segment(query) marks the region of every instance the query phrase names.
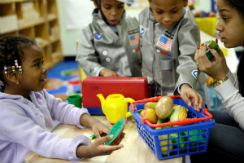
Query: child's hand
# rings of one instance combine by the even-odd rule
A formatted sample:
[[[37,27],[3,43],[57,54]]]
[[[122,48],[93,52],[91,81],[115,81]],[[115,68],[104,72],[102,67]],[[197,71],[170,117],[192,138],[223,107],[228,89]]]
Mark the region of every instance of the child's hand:
[[[77,156],[81,158],[82,157],[88,158],[96,156],[104,155],[108,155],[112,153],[114,151],[119,149],[123,147],[123,145],[105,145],[105,143],[109,141],[114,137],[111,135],[109,136],[102,137],[95,139],[95,140],[91,145],[87,146],[82,146],[82,145],[77,148]]]
[[[112,76],[118,76],[115,72],[109,69],[105,68],[101,70],[99,74],[99,76],[107,77]]]
[[[110,129],[110,127],[106,125],[94,118],[94,120],[91,127],[94,134],[95,134],[96,138],[102,137],[100,136],[105,134],[106,135],[107,135]]]
[[[109,132],[110,128],[110,127],[104,124],[95,118],[87,114],[83,114],[80,118],[80,124],[90,128],[92,129],[94,133],[97,138],[101,137],[100,135],[106,134],[105,135]]]
[[[195,55],[195,60],[198,67],[200,71],[202,71],[206,73],[214,79],[219,80],[223,80],[226,76],[229,71],[229,69],[226,63],[226,61],[222,51],[221,52],[221,49],[219,53],[211,47],[209,45],[209,48],[211,52],[214,57],[211,61],[207,58],[206,53],[206,45],[202,45],[197,51]]]
[[[200,111],[200,110],[202,106],[202,101],[203,101],[201,96],[197,91],[192,88],[187,84],[183,84],[181,87],[181,97],[185,102],[188,106],[189,106],[193,105],[195,110]]]

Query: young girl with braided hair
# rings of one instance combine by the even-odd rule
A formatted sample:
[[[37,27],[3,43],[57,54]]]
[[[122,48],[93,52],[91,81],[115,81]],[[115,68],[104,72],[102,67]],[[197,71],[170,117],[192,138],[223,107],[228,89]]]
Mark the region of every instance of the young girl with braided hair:
[[[2,90],[0,93],[0,104],[1,108],[0,115],[0,160],[5,163],[24,162],[24,157],[29,151],[33,151],[44,157],[65,159],[74,161],[84,158],[109,154],[115,150],[120,149],[123,145],[116,145],[112,146],[104,145],[104,143],[112,139],[113,136],[108,136],[100,137],[101,134],[108,133],[109,128],[94,118],[90,116],[85,108],[80,109],[57,98],[47,93],[43,88],[46,76],[46,70],[43,66],[43,54],[40,48],[31,40],[25,37],[17,36],[8,36],[0,39],[0,78]],[[62,123],[75,125],[81,128],[88,127],[92,129],[97,138],[92,144],[88,137],[81,135],[74,138],[61,138],[57,135],[51,132],[53,120],[57,120]]]

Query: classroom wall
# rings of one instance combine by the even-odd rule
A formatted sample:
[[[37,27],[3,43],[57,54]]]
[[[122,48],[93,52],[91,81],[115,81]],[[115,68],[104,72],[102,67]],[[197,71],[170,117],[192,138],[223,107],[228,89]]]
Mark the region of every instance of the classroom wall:
[[[62,48],[64,56],[75,56],[76,54],[76,40],[79,40],[81,27],[82,28],[83,27],[91,21],[91,14],[94,8],[94,6],[91,0],[57,0],[58,4],[59,18],[61,32]],[[144,8],[142,7],[146,5],[141,3],[144,3],[148,0],[138,0],[140,4],[139,3],[135,6],[131,8],[130,7],[126,7],[127,11],[127,15],[137,17],[139,12]],[[211,10],[210,5],[211,7],[211,0],[196,0],[197,1],[196,3],[195,10],[200,10],[209,11]]]
[[[89,0],[57,0],[58,4],[59,20],[61,32],[62,48],[64,56],[75,56],[76,54],[76,40],[79,40],[81,27],[81,26],[74,25],[76,24],[70,20],[70,17],[73,17],[74,22],[76,18],[80,24],[86,25],[85,24],[89,23],[89,19],[91,19],[91,13],[94,7],[93,8],[93,3]],[[70,23],[74,23],[71,26]],[[76,4],[75,5],[75,6],[72,5]]]

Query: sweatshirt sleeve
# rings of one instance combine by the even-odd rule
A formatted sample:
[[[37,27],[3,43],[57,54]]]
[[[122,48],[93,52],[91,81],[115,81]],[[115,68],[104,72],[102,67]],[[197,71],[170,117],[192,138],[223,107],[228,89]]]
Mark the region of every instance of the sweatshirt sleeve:
[[[100,63],[99,65],[99,59],[95,49],[93,39],[94,35],[92,31],[91,30],[91,25],[89,25],[82,29],[80,37],[78,49],[78,53],[76,57],[76,60],[80,65],[88,76],[97,76],[100,70],[104,68]]]
[[[220,85],[216,87],[215,88],[216,92],[222,97],[222,102],[224,107],[227,111],[235,120],[244,131],[244,99],[239,92],[239,91],[236,87],[233,82],[233,79],[229,78],[229,79]]]
[[[76,157],[76,152],[78,145],[87,145],[91,144],[89,138],[85,136],[80,136],[73,138],[75,139],[69,138],[63,138],[41,127],[29,117],[27,116],[25,111],[19,106],[8,103],[2,103],[1,109],[0,120],[0,133],[3,135],[6,142],[11,142],[23,145],[25,147],[31,151],[33,151],[45,157],[52,158],[57,158],[69,160],[78,160],[77,155]]]
[[[177,68],[177,72],[179,73],[179,78],[177,82],[176,86],[179,86],[184,83],[188,83],[193,87],[196,89],[200,88],[202,84],[206,82],[207,78],[206,74],[202,73],[200,73],[199,79],[200,83],[196,83],[196,76],[194,75],[194,71],[197,71],[197,67],[194,61],[194,56],[198,46],[200,45],[200,31],[198,26],[191,14],[189,10],[186,10],[186,13],[179,30],[178,35],[179,50],[180,54],[178,58],[179,64]]]
[[[67,103],[58,98],[56,98],[52,95],[47,92],[48,91],[43,90],[43,93],[45,98],[47,102],[47,106],[49,111],[50,111],[52,118],[61,122],[61,123],[68,124],[76,125],[81,128],[86,127],[80,125],[80,117],[84,114],[89,114],[88,110],[85,108],[78,108],[73,105]]]

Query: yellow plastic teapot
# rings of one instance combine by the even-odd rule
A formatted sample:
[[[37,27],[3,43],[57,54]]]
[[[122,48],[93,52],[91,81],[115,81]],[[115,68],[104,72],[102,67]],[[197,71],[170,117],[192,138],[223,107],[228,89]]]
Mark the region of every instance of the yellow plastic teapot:
[[[123,118],[127,117],[131,115],[129,111],[128,113],[128,103],[130,103],[134,101],[134,99],[130,98],[126,98],[121,94],[111,94],[106,97],[106,101],[102,94],[97,94],[97,97],[100,99],[101,105],[102,110],[106,117],[110,123],[114,124],[119,120],[122,118]]]

